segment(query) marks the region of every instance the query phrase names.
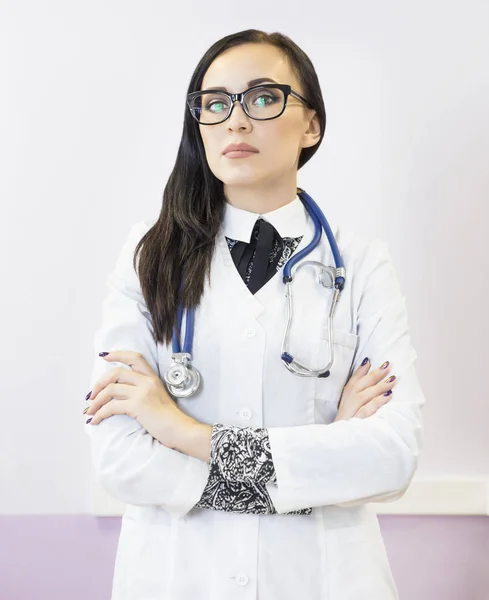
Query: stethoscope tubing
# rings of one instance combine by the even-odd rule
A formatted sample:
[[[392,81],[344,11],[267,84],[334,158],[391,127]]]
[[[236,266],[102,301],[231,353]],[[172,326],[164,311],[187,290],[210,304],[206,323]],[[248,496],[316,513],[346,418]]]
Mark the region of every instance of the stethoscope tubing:
[[[330,374],[329,370],[334,361],[334,355],[332,321],[335,308],[340,293],[344,287],[346,271],[335,238],[327,220],[320,208],[310,195],[298,187],[298,194],[314,224],[314,235],[312,241],[303,249],[288,260],[283,270],[283,281],[286,287],[286,295],[288,299],[288,317],[286,331],[282,346],[281,358],[288,370],[300,376],[311,377],[326,377]],[[326,234],[334,259],[336,268],[328,267],[316,261],[305,261],[299,265],[295,271],[300,267],[313,264],[317,265],[325,271],[329,272],[334,283],[335,290],[328,321],[329,325],[329,333],[330,361],[326,368],[319,370],[311,370],[300,363],[286,351],[286,347],[292,319],[292,270],[297,263],[310,254],[320,242],[323,229]],[[195,312],[193,307],[187,309],[184,345],[182,353],[180,341],[180,335],[183,316],[183,308],[180,304],[177,310],[177,322],[173,329],[172,340],[172,357],[176,362],[169,370],[165,377],[166,382],[170,384],[170,371],[172,371],[172,382],[177,381],[186,374],[189,367],[191,374],[191,383],[189,388],[184,388],[184,382],[180,385],[174,383],[172,387],[176,396],[187,397],[193,394],[199,386],[200,380],[200,374],[191,364],[194,330]]]

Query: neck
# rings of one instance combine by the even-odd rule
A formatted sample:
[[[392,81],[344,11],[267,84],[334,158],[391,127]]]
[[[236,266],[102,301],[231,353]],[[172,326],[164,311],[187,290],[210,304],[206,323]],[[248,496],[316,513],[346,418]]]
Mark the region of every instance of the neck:
[[[277,209],[293,201],[297,195],[297,188],[296,181],[281,184],[275,183],[266,187],[262,184],[241,186],[224,185],[224,194],[227,202],[233,206],[251,212],[258,214],[264,214]]]

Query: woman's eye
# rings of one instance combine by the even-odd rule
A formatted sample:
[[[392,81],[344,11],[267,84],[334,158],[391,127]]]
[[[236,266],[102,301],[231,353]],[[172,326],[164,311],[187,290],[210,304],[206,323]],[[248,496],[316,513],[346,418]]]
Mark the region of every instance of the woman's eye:
[[[207,103],[205,108],[209,111],[215,113],[219,113],[225,110],[226,106],[224,102],[220,100],[216,101],[211,101]]]
[[[277,98],[276,96],[266,95],[261,95],[256,98],[255,103],[257,105],[263,107],[261,106],[266,106],[269,104],[273,103]]]

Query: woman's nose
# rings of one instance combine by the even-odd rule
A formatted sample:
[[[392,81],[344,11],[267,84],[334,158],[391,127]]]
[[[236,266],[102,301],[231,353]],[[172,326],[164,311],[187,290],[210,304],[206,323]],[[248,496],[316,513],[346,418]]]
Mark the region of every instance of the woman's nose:
[[[230,116],[227,121],[228,121],[228,127],[233,130],[244,127],[250,128],[251,124],[251,120],[245,112],[242,106],[238,100],[236,100],[233,105],[233,109]]]

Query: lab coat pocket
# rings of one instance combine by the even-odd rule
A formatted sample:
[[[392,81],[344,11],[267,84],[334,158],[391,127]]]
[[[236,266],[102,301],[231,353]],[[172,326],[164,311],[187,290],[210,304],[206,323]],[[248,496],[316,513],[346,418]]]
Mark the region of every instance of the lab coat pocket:
[[[168,576],[168,566],[170,562],[170,552],[168,538],[168,527],[155,521],[135,520],[125,515],[121,529],[121,539],[118,546],[125,548],[117,566],[118,571],[124,573],[125,579],[125,587],[124,592],[128,598],[164,598],[166,584]]]
[[[326,539],[331,568],[329,575],[330,593],[330,600],[356,600],[360,598],[375,598],[375,600],[399,600],[398,592],[391,572],[384,542],[378,526],[364,524],[351,527],[340,528],[329,532]]]
[[[333,343],[334,361],[328,377],[315,379],[315,397],[316,421],[322,423],[331,423],[337,414],[338,406],[343,390],[351,374],[351,369],[356,349],[358,344],[359,336],[345,330],[333,329]],[[318,352],[320,367],[326,366],[330,360],[329,335],[328,325],[322,325],[320,329],[320,335]]]

